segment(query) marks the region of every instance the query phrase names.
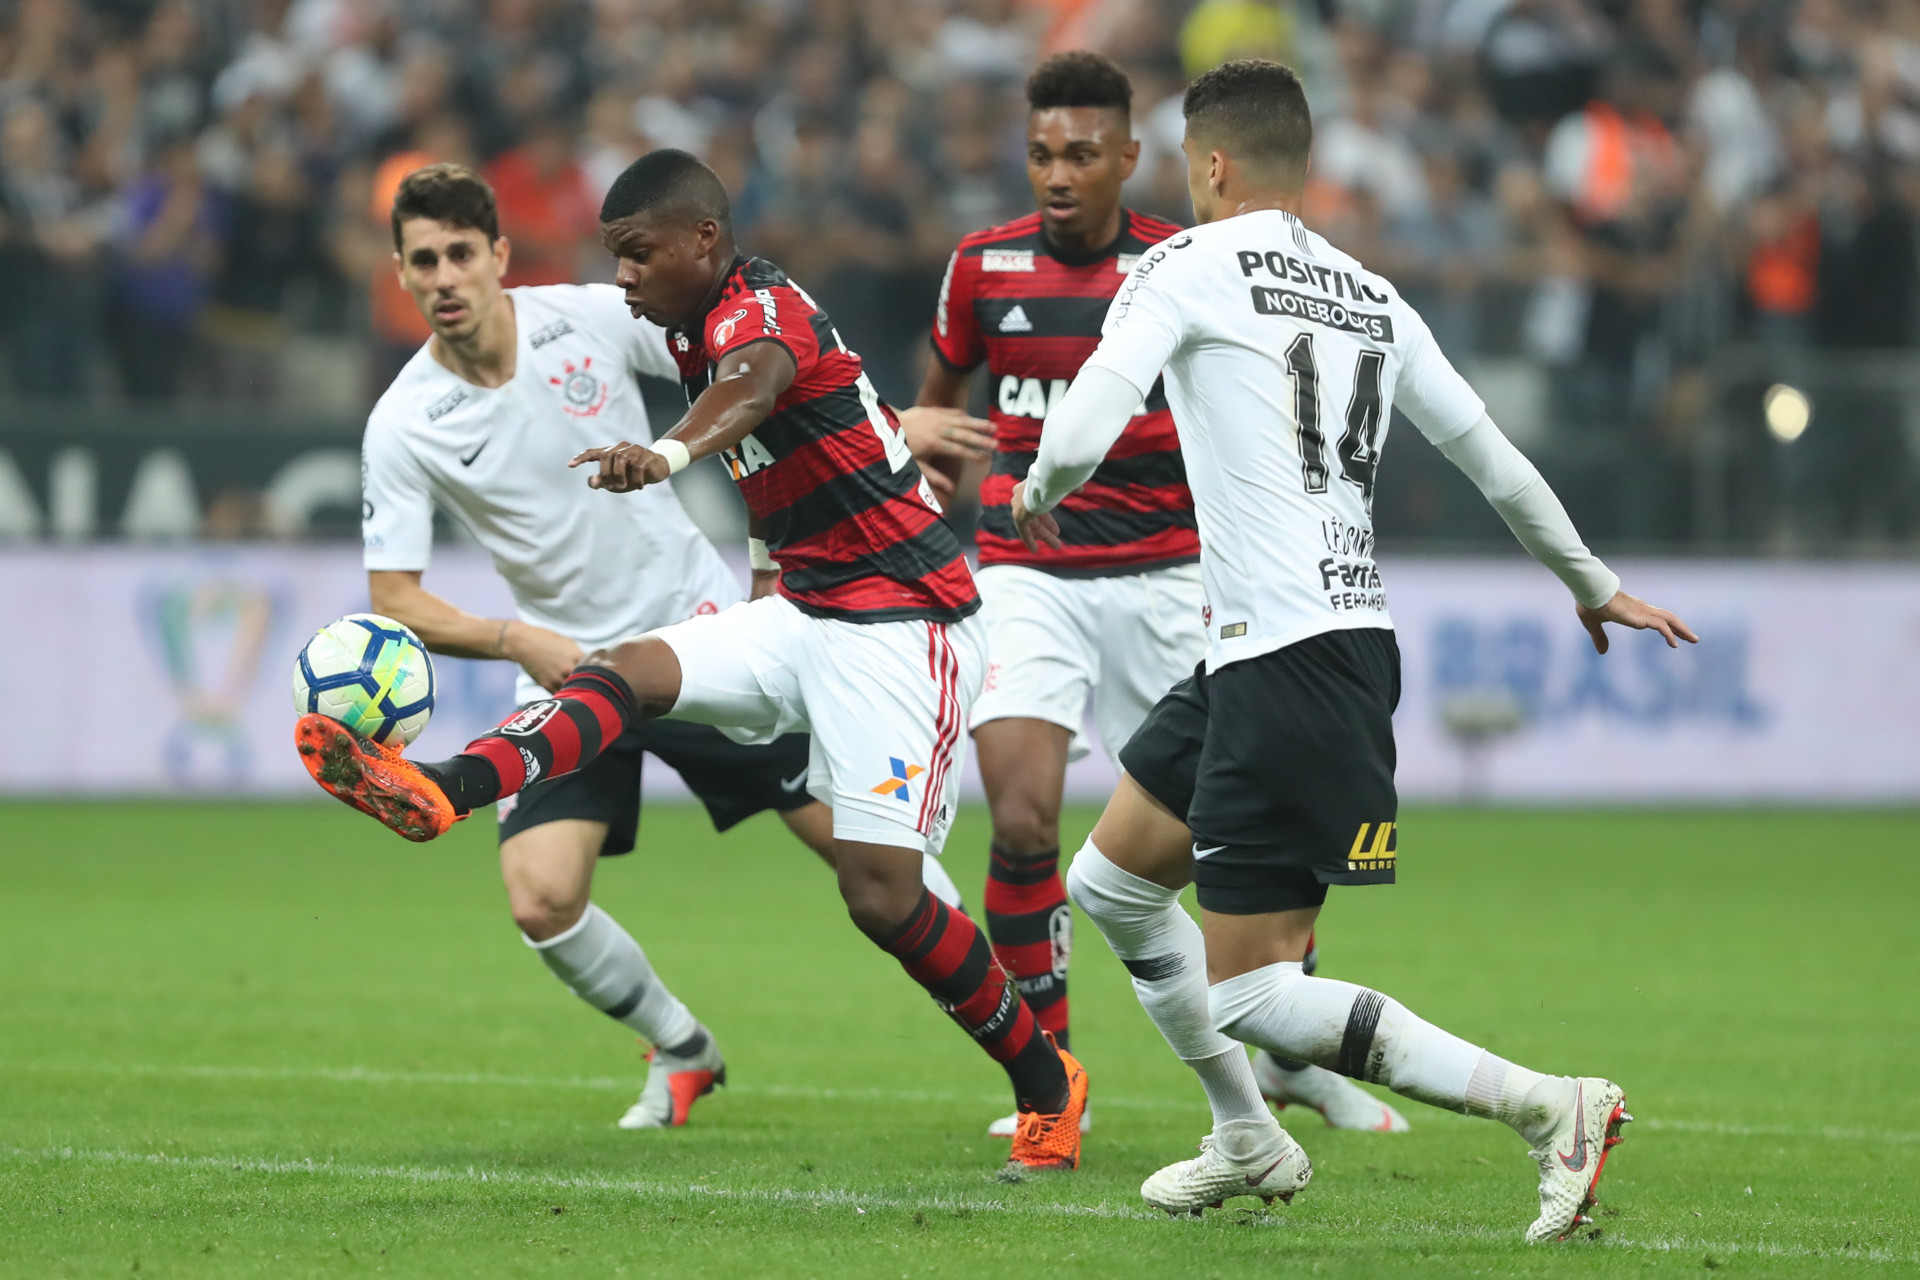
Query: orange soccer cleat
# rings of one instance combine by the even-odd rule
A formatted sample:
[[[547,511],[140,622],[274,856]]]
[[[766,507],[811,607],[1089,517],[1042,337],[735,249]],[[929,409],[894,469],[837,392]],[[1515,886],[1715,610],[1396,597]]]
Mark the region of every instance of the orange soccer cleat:
[[[1078,1169],[1082,1140],[1080,1121],[1088,1101],[1089,1084],[1086,1070],[1067,1050],[1059,1048],[1051,1033],[1043,1033],[1054,1046],[1067,1073],[1069,1091],[1066,1106],[1058,1113],[1024,1112],[1019,1114],[1008,1163],[1003,1172],[1004,1179],[1016,1181],[1029,1172]]]
[[[295,742],[303,763],[318,784],[343,802],[371,816],[410,841],[425,842],[444,834],[458,818],[443,790],[396,749],[372,742],[326,716],[306,713],[296,723]]]

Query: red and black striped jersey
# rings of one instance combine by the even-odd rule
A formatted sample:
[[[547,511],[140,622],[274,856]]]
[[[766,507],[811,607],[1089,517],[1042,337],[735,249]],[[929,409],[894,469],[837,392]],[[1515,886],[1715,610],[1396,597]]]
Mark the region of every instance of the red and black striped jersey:
[[[982,509],[976,539],[982,565],[1015,564],[1071,576],[1107,575],[1196,561],[1201,553],[1196,520],[1174,423],[1159,383],[1087,484],[1054,509],[1065,551],[1028,552],[1015,534],[1010,509],[1012,489],[1025,477],[1037,454],[1043,418],[1097,346],[1108,306],[1140,254],[1181,229],[1167,222],[1124,209],[1119,236],[1104,249],[1071,255],[1048,245],[1038,213],[963,238],[950,261],[939,299],[932,344],[937,357],[956,372],[986,364],[991,375],[995,455],[980,495]]]
[[[894,412],[877,397],[858,356],[847,349],[826,314],[776,266],[760,258],[737,258],[717,303],[696,328],[671,330],[667,338],[691,402],[711,384],[716,362],[728,353],[758,342],[777,342],[793,356],[797,375],[764,421],[739,444],[721,454],[752,513],[763,524],[770,552],[782,568],[779,591],[807,613],[857,622],[905,620],[955,621],[977,611],[980,602],[964,552],[912,457]]]

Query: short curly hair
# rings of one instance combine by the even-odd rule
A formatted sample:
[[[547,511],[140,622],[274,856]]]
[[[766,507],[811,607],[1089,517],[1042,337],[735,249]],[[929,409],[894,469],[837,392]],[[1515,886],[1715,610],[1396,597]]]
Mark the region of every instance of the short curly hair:
[[[1110,108],[1130,115],[1133,92],[1129,79],[1117,64],[1104,55],[1086,51],[1074,51],[1053,55],[1038,66],[1026,82],[1026,93],[1030,110],[1079,107]]]
[[[457,164],[437,163],[412,171],[400,182],[391,207],[391,228],[396,251],[402,248],[402,225],[409,220],[423,217],[454,228],[479,230],[491,244],[500,236],[496,197],[489,184],[471,169]]]
[[[1198,141],[1217,146],[1249,164],[1305,175],[1313,134],[1311,114],[1301,81],[1291,69],[1271,60],[1252,58],[1228,61],[1198,77],[1189,85],[1182,104],[1188,133]]]

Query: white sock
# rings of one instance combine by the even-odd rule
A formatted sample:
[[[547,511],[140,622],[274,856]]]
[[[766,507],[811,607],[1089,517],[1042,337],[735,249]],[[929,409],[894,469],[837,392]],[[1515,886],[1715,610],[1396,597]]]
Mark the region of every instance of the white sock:
[[[926,889],[952,909],[964,911],[963,899],[957,886],[938,858],[931,854],[923,854],[923,884]]]
[[[1540,1126],[1542,1106],[1527,1107],[1527,1095],[1548,1078],[1500,1058],[1417,1017],[1394,999],[1354,984],[1304,975],[1298,962],[1273,964],[1221,982],[1209,992],[1214,1023],[1221,1031],[1283,1057],[1301,1060],[1386,1087],[1402,1095],[1445,1109],[1499,1119],[1534,1141]]]
[[[1199,928],[1178,902],[1178,893],[1131,874],[1110,861],[1089,839],[1073,860],[1066,881],[1069,897],[1095,924],[1130,973],[1137,998],[1176,1054],[1199,1073],[1217,1124],[1230,1119],[1271,1118],[1255,1084],[1244,1050],[1215,1028],[1208,1004],[1204,940]]]
[[[595,904],[589,903],[581,919],[563,933],[540,943],[522,935],[557,977],[582,1000],[640,1033],[653,1045],[669,1050],[682,1045],[702,1031],[700,1025],[684,1004],[659,980],[635,938]]]
[[[1337,1073],[1306,1063],[1299,1063],[1284,1059],[1275,1059],[1274,1066],[1285,1078],[1286,1088],[1292,1099],[1315,1108],[1325,1107],[1341,1088],[1350,1088]]]

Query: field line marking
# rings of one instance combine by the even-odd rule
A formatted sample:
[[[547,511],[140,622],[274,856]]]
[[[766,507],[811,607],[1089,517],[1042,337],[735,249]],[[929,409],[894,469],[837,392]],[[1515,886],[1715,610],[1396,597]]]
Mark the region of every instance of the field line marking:
[[[209,1064],[77,1064],[0,1062],[0,1071],[21,1070],[71,1074],[116,1074],[178,1076],[220,1079],[305,1080],[386,1085],[487,1087],[608,1091],[637,1091],[640,1077],[537,1077],[474,1072],[403,1071],[362,1067],[262,1067]],[[1847,1142],[1877,1142],[1898,1145],[1920,1144],[1920,1131],[1837,1127],[1756,1126],[1651,1116],[1635,1121],[1636,1131],[1695,1133],[1725,1137],[1811,1139]],[[742,1083],[725,1086],[729,1091],[746,1096],[785,1097],[820,1101],[947,1102],[997,1106],[1007,1101],[1002,1094]],[[1100,1094],[1102,1107],[1149,1111],[1196,1111],[1204,1107],[1203,1098],[1137,1098]],[[1429,1120],[1451,1119],[1437,1112]]]
[[[465,1169],[400,1165],[348,1165],[324,1161],[246,1157],[182,1156],[108,1149],[0,1147],[0,1157],[29,1162],[81,1161],[281,1175],[320,1175],[367,1181],[399,1181],[414,1184],[504,1185],[543,1189],[629,1192],[637,1195],[709,1197],[744,1201],[856,1208],[941,1209],[1156,1222],[1167,1222],[1167,1215],[1154,1210],[1109,1204],[1073,1205],[1048,1202],[1017,1204],[1001,1200],[932,1195],[908,1199],[831,1189],[809,1190],[723,1187],[480,1168],[469,1164]],[[1699,1251],[1724,1255],[1753,1254],[1771,1257],[1837,1259],[1906,1264],[1920,1263],[1920,1254],[1903,1254],[1880,1248],[1828,1249],[1771,1243],[1659,1238],[1637,1239],[1609,1228],[1599,1243],[1603,1247],[1667,1253]],[[1397,1222],[1393,1227],[1441,1239],[1466,1237],[1499,1243],[1513,1241],[1518,1233],[1417,1222]],[[1274,1226],[1288,1220],[1272,1218]]]

